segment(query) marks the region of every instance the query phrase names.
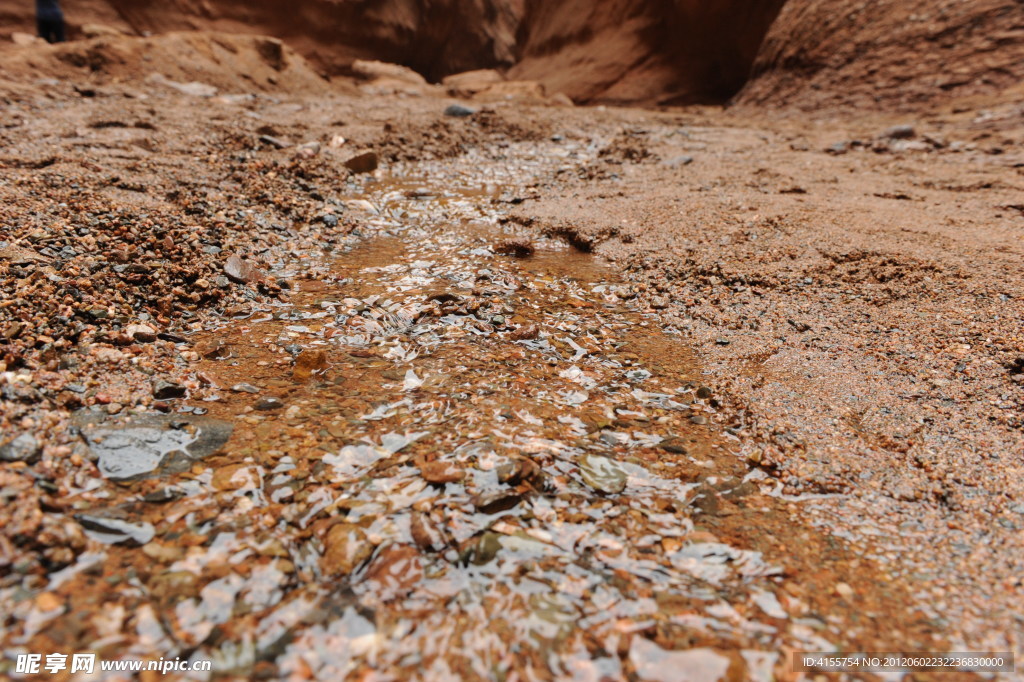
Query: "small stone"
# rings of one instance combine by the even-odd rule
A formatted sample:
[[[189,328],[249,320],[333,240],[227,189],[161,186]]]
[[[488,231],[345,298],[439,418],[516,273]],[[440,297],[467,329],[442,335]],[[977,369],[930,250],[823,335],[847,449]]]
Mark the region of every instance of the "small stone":
[[[697,390],[695,394],[698,399],[705,400],[709,399],[714,395],[711,389],[705,386],[700,386]]]
[[[686,443],[680,437],[670,437],[663,440],[659,443],[659,447],[668,452],[678,454],[687,454],[688,450]]]
[[[235,282],[244,284],[262,281],[265,277],[265,273],[259,268],[235,255],[231,255],[224,264],[224,271],[228,278]]]
[[[255,409],[262,411],[267,411],[279,409],[284,407],[284,403],[279,399],[274,397],[264,397],[255,403]]]
[[[239,383],[232,386],[231,390],[235,392],[242,392],[256,394],[260,392],[259,388],[251,384],[245,383]]]
[[[35,604],[38,609],[43,612],[50,612],[62,608],[64,604],[60,597],[51,592],[44,592],[35,597]]]
[[[284,149],[289,147],[292,145],[285,140],[269,135],[260,135],[259,140],[264,143],[278,149]]]
[[[702,415],[694,415],[689,418],[691,422],[697,425],[705,425],[709,422],[706,417]]]
[[[169,400],[181,398],[186,395],[186,388],[179,384],[162,379],[154,382],[153,387],[153,397],[159,400]]]
[[[25,328],[24,324],[20,322],[13,322],[4,330],[3,335],[4,339],[11,340],[17,338]]]
[[[909,139],[914,137],[916,133],[914,127],[906,124],[893,126],[885,130],[881,136],[882,138],[895,139]]]
[[[444,110],[444,115],[451,117],[468,117],[477,113],[476,109],[462,104],[453,103]]]
[[[330,576],[336,576],[349,575],[370,557],[373,551],[373,545],[369,542],[363,529],[356,525],[345,523],[340,523],[331,527],[324,541],[325,550],[320,562],[321,569],[324,574]]]
[[[184,557],[184,548],[176,545],[167,545],[157,542],[149,542],[140,549],[148,557],[160,563],[171,563]]]
[[[10,441],[0,446],[0,460],[7,462],[20,462],[33,463],[39,459],[41,448],[36,438],[27,432],[21,434]]]
[[[146,494],[143,496],[144,502],[158,504],[174,501],[183,497],[187,494],[185,489],[175,486],[168,486]]]
[[[376,153],[372,151],[368,151],[355,155],[344,162],[344,165],[354,173],[368,173],[378,169],[378,157]]]
[[[154,342],[157,338],[157,332],[153,327],[143,324],[133,324],[126,328],[126,334],[136,341],[147,343]]]
[[[724,337],[720,337],[715,340],[715,344],[726,346],[724,345],[728,345],[732,342],[730,340]]]
[[[494,514],[510,510],[517,506],[522,499],[522,493],[515,489],[494,489],[481,492],[473,496],[470,501],[478,512],[486,514]]]
[[[669,298],[662,296],[656,296],[651,299],[651,308],[658,310],[667,308],[669,305]]]
[[[681,155],[668,160],[663,164],[671,168],[677,168],[691,164],[694,160],[692,156],[685,155]]]
[[[528,325],[523,325],[512,331],[509,335],[509,339],[514,341],[535,339],[539,334],[539,327],[535,324],[526,324]]]
[[[383,600],[389,600],[409,593],[424,577],[422,563],[419,552],[415,546],[403,544],[393,544],[383,547],[366,571],[365,580],[369,590]]]
[[[322,145],[316,141],[311,141],[297,146],[296,149],[297,155],[304,158],[311,158],[319,154]]]
[[[208,339],[203,339],[195,343],[193,347],[194,351],[200,356],[205,359],[223,359],[230,355],[227,344],[221,339],[210,338]]]
[[[320,373],[327,369],[328,365],[327,354],[325,350],[303,350],[296,358],[292,374],[294,379],[300,381],[305,381],[315,374]]]
[[[441,461],[431,461],[423,464],[420,468],[421,475],[428,483],[439,485],[461,481],[465,476],[465,472],[454,463]]]
[[[410,529],[412,537],[417,546],[424,551],[437,552],[442,550],[447,544],[444,537],[438,527],[432,520],[429,515],[422,513],[413,513],[410,522]]]
[[[527,459],[517,459],[512,461],[501,464],[496,469],[499,482],[508,485],[517,485],[522,482],[533,479],[538,475],[540,471],[538,466],[532,461]]]
[[[14,245],[13,243],[0,248],[0,260],[9,262],[15,265],[20,265],[28,263],[49,263],[50,259],[30,249]]]
[[[155,531],[152,525],[146,522],[138,523],[132,523],[118,519],[102,517],[94,515],[81,514],[74,517],[85,529],[94,531],[94,537],[108,544],[146,545],[154,538]]]
[[[580,472],[585,483],[593,489],[606,494],[619,494],[625,489],[627,482],[627,475],[614,460],[603,456],[588,453],[582,456],[580,463]]]
[[[737,500],[749,496],[758,492],[757,486],[749,481],[744,482],[740,482],[726,490],[721,491],[723,498],[730,500]]]
[[[245,489],[251,487],[255,479],[254,474],[250,466],[246,464],[230,464],[216,469],[213,474],[211,481],[211,486],[215,489],[220,491]]]
[[[835,585],[835,593],[839,596],[848,601],[851,600],[854,595],[854,591],[851,586],[844,582],[840,582]]]

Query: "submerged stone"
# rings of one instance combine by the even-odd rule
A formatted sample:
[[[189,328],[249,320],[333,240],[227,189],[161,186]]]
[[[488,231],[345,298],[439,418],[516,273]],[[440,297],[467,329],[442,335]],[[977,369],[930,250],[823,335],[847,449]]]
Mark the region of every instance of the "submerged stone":
[[[118,544],[143,545],[151,541],[155,534],[153,526],[147,522],[133,523],[118,519],[86,514],[79,514],[74,517],[89,533],[93,538],[108,544]]]
[[[607,494],[619,494],[625,489],[627,482],[627,473],[613,460],[603,456],[588,453],[581,457],[580,466],[581,476],[587,485],[599,492]]]
[[[220,449],[228,440],[233,430],[233,424],[215,419],[185,415],[167,416],[149,415],[132,418],[116,425],[104,422],[101,415],[91,411],[87,414],[75,416],[79,423],[94,422],[82,428],[82,433],[91,451],[97,458],[97,466],[104,477],[118,482],[146,477],[161,469],[170,472],[187,469],[191,461],[210,455]]]

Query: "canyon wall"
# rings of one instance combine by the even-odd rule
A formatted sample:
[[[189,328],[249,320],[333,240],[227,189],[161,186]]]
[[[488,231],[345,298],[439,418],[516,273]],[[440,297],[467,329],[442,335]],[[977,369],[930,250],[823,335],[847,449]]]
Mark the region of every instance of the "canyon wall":
[[[540,81],[550,93],[563,92],[579,103],[677,104],[733,102],[759,106],[908,108],[964,96],[997,92],[1024,83],[1024,0],[572,0],[168,0],[64,0],[71,37],[84,33],[94,23],[137,34],[189,30],[270,35],[284,40],[325,75],[347,75],[354,59],[375,59],[409,65],[434,82],[454,72],[497,67],[513,79]],[[33,31],[33,4],[27,0],[0,0],[0,29]]]

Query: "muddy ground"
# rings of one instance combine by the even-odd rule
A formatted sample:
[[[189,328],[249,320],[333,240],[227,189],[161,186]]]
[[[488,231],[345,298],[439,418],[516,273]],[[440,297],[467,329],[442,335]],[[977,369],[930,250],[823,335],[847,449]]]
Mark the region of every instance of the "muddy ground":
[[[262,678],[667,679],[795,679],[788,655],[797,650],[1020,651],[1024,522],[1024,288],[1021,277],[1024,109],[981,100],[916,118],[786,115],[708,108],[662,111],[538,106],[521,100],[472,104],[467,116],[446,116],[447,98],[388,95],[217,95],[145,81],[94,87],[49,80],[6,100],[0,120],[0,359],[3,666],[18,652],[95,651],[106,657],[212,658],[219,675]]]

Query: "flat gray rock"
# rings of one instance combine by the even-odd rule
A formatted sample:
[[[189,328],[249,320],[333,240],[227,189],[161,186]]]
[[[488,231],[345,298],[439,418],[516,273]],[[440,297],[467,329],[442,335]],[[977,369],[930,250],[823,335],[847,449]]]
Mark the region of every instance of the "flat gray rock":
[[[234,427],[230,422],[192,415],[145,415],[122,419],[106,419],[94,411],[82,411],[74,417],[88,446],[97,459],[98,468],[104,477],[116,481],[136,480],[160,473],[176,473],[187,469],[192,461],[213,454],[227,442]]]

